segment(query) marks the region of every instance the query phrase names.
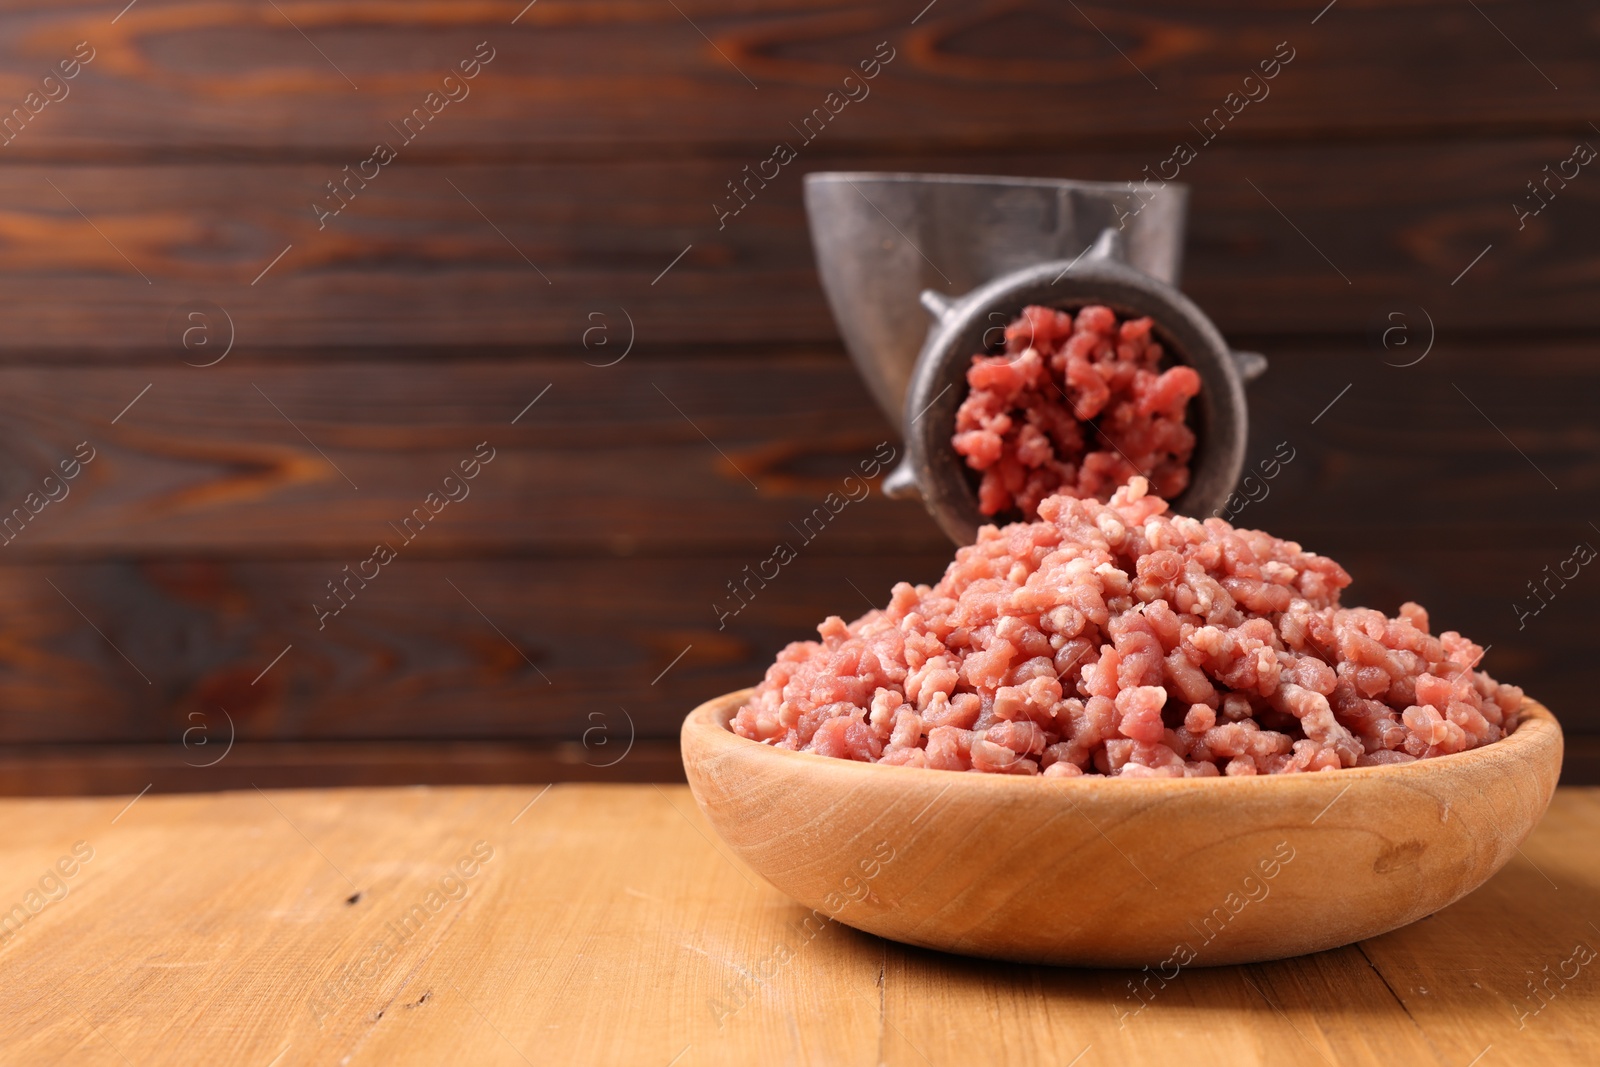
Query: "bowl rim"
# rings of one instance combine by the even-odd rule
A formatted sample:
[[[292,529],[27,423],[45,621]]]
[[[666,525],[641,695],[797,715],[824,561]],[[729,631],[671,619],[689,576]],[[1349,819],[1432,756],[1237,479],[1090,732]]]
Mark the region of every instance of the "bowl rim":
[[[681,752],[687,766],[691,738],[722,754],[748,753],[750,759],[810,762],[834,775],[883,775],[891,773],[924,776],[904,781],[906,786],[949,782],[948,776],[975,781],[980,788],[1037,790],[1054,788],[1172,793],[1176,790],[1301,788],[1324,782],[1329,786],[1381,778],[1395,780],[1517,760],[1532,761],[1553,748],[1558,775],[1564,751],[1564,735],[1554,714],[1540,702],[1524,695],[1517,726],[1505,737],[1486,745],[1460,752],[1406,763],[1302,773],[1233,776],[1129,779],[1079,776],[1044,779],[1040,776],[949,771],[865,762],[779,748],[734,734],[729,721],[758,688],[753,686],[717,696],[697,706],[686,716],[680,731]],[[686,766],[692,782],[695,768]]]

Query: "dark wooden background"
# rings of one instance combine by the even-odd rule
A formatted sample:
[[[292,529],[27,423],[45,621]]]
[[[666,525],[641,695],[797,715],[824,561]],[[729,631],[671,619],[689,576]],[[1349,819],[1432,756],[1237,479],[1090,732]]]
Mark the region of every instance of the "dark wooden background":
[[[1513,603],[1580,541],[1598,543],[1600,175],[1588,166],[1520,231],[1513,206],[1580,141],[1600,146],[1600,16],[1590,4],[1480,2],[1075,5],[1039,0],[833,1],[322,0],[0,3],[0,116],[85,40],[96,58],[0,152],[0,505],[11,510],[82,440],[98,452],[70,490],[0,548],[0,791],[70,792],[310,783],[676,776],[675,725],[699,700],[756,681],[773,653],[830,613],[857,615],[898,579],[933,580],[950,549],[916,503],[854,503],[723,631],[711,604],[892,431],[853,376],[820,293],[801,211],[800,174],[819,169],[928,170],[1129,180],[1157,162],[1284,40],[1296,58],[1181,176],[1193,187],[1185,287],[1235,344],[1269,353],[1272,371],[1252,389],[1252,458],[1291,441],[1297,458],[1239,518],[1339,558],[1357,578],[1349,600],[1391,610],[1408,597],[1491,648],[1485,666],[1550,703],[1569,730],[1568,780],[1599,780],[1592,621],[1600,575],[1586,570],[1520,629]],[[485,439],[497,458],[344,612],[319,631],[310,605]],[[884,40],[896,58],[742,213],[719,231],[712,205]],[[324,230],[309,206],[485,40],[495,58]]]

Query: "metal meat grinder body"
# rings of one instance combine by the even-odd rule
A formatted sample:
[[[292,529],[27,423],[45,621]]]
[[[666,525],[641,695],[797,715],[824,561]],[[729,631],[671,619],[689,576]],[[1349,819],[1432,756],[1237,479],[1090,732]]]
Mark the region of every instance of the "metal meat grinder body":
[[[1145,200],[1129,186],[1068,180],[920,174],[821,172],[806,176],[805,202],[821,280],[847,349],[878,403],[902,430],[908,456],[883,485],[889,496],[918,494],[941,528],[958,544],[971,544],[984,521],[969,472],[951,444],[955,413],[966,393],[965,376],[973,355],[989,348],[984,338],[1033,303],[1069,309],[1100,303],[1125,316],[1150,316],[1167,352],[1197,370],[1203,386],[1189,413],[1197,438],[1190,485],[1172,504],[1177,512],[1203,517],[1223,507],[1242,470],[1248,430],[1244,383],[1266,370],[1263,356],[1231,351],[1211,321],[1176,288],[1181,261],[1188,188],[1169,182]]]

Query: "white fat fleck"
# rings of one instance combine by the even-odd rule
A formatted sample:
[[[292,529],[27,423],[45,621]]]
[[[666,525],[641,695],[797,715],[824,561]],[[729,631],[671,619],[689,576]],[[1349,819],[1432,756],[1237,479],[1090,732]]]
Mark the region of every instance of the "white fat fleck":
[[[1109,511],[1101,511],[1095,521],[1097,527],[1112,545],[1119,545],[1125,540],[1127,533],[1126,525]]]
[[[1277,584],[1288,584],[1294,581],[1298,573],[1293,567],[1285,563],[1277,561],[1270,561],[1262,566],[1263,575],[1269,580]]]

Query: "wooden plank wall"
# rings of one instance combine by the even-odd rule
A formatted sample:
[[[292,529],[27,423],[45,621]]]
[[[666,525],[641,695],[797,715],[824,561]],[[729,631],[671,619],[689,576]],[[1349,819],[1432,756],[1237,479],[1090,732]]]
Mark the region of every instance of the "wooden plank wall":
[[[1252,389],[1253,456],[1289,440],[1297,457],[1240,518],[1336,556],[1357,576],[1351,599],[1391,610],[1410,597],[1492,649],[1485,665],[1549,702],[1569,728],[1569,778],[1595,780],[1600,714],[1586,698],[1600,577],[1583,571],[1533,616],[1527,585],[1599,535],[1599,178],[1584,170],[1532,201],[1528,188],[1600,137],[1599,16],[1581,4],[1286,2],[1124,6],[993,0],[861,4],[822,0],[279,0],[148,0],[31,5],[5,0],[0,18],[0,511],[58,494],[0,544],[0,790],[35,792],[590,775],[671,777],[676,722],[698,700],[755,681],[774,651],[830,613],[856,615],[898,579],[932,580],[950,550],[916,503],[854,502],[725,627],[713,605],[880,442],[899,443],[845,361],[816,280],[800,202],[800,175],[813,169],[924,170],[1134,180],[1191,141],[1192,212],[1185,287],[1236,344],[1269,353],[1272,371]],[[1193,127],[1273,56],[1293,56],[1210,144]],[[726,188],[784,141],[799,157],[720,227]],[[791,128],[876,55],[878,76],[810,142]],[[477,455],[476,477],[407,541],[394,528]],[[400,548],[338,611],[328,589],[387,540]],[[76,478],[45,482],[77,453]]]

